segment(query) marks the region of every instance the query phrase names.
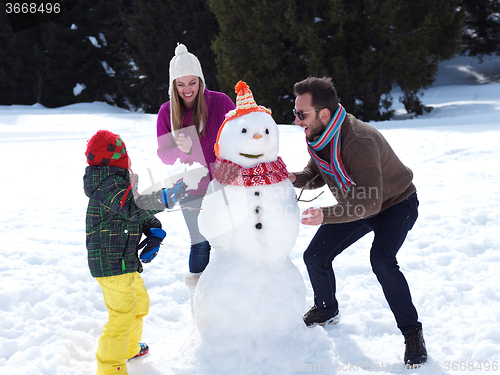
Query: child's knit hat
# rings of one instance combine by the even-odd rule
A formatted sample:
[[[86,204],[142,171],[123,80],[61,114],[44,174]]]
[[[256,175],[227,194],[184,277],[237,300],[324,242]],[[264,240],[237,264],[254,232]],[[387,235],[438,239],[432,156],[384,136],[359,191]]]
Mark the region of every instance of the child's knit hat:
[[[92,166],[114,166],[122,168],[129,169],[131,163],[124,143],[118,135],[106,130],[99,130],[88,142],[85,154],[87,158],[87,163]]]
[[[170,98],[174,91],[173,85],[173,81],[178,78],[186,76],[193,75],[199,77],[202,81],[206,88],[205,81],[200,62],[196,56],[189,52],[184,44],[178,44],[175,50],[175,56],[171,59],[170,63],[169,72],[169,92]]]

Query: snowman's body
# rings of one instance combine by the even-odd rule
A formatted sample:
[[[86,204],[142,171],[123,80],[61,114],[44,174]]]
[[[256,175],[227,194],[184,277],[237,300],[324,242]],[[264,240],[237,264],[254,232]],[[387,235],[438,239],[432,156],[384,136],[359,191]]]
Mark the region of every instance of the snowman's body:
[[[288,257],[290,251],[294,245],[299,229],[299,212],[294,189],[289,180],[282,181],[271,185],[251,186],[252,187],[224,185],[213,179],[203,203],[200,223],[201,231],[210,242],[216,253],[223,255],[238,255],[267,260],[277,259],[282,260]],[[210,211],[214,214],[211,219],[204,216],[210,216]]]
[[[303,326],[302,317],[305,301],[305,286],[302,276],[288,256],[295,243],[299,229],[299,211],[293,186],[287,178],[275,183],[261,184],[256,177],[256,185],[246,186],[222,183],[214,178],[204,199],[199,217],[200,232],[209,240],[212,247],[211,259],[196,288],[194,300],[195,320],[202,338],[216,341],[224,337],[233,338],[238,334],[258,340],[259,333],[288,333],[294,327]],[[272,163],[277,161],[279,138],[277,125],[269,114],[258,112],[243,115],[230,121],[221,132],[219,143],[221,160],[227,160],[244,168],[251,168],[262,163]]]

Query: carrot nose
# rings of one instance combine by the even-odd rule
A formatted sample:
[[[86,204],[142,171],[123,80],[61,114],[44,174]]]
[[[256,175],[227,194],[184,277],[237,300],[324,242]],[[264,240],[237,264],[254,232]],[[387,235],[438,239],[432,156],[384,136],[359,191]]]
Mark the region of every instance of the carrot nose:
[[[254,134],[253,138],[255,139],[259,139],[263,137],[261,134],[257,133],[255,134]]]

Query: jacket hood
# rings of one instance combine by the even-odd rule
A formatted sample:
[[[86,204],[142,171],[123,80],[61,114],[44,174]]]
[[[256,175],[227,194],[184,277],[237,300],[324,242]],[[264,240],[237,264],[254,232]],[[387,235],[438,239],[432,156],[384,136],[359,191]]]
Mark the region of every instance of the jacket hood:
[[[83,178],[84,184],[84,189],[86,196],[90,198],[91,196],[96,190],[103,180],[111,176],[116,176],[122,178],[130,184],[130,177],[129,170],[122,168],[114,166],[87,166],[85,170],[85,174]],[[134,190],[138,189],[137,188],[138,177],[135,176]]]

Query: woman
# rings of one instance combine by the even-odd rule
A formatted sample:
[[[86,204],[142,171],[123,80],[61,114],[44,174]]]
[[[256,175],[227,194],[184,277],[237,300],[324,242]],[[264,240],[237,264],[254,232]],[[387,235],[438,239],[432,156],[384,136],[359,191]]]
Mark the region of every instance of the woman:
[[[175,55],[170,62],[169,79],[170,86],[169,90],[170,100],[162,105],[159,111],[157,121],[158,155],[164,164],[173,165],[178,158],[181,163],[190,164],[197,162],[208,168],[215,163],[216,158],[214,148],[218,132],[227,112],[234,109],[235,105],[228,96],[223,93],[206,90],[204,77],[199,60],[193,54],[189,53],[183,44],[179,44],[175,50]],[[203,197],[212,178],[210,171],[200,182],[197,190],[190,190],[189,196],[180,202],[191,240],[191,248],[189,260],[189,273],[185,275],[185,284],[194,289],[199,277],[209,262],[210,244],[199,232],[197,220]]]

